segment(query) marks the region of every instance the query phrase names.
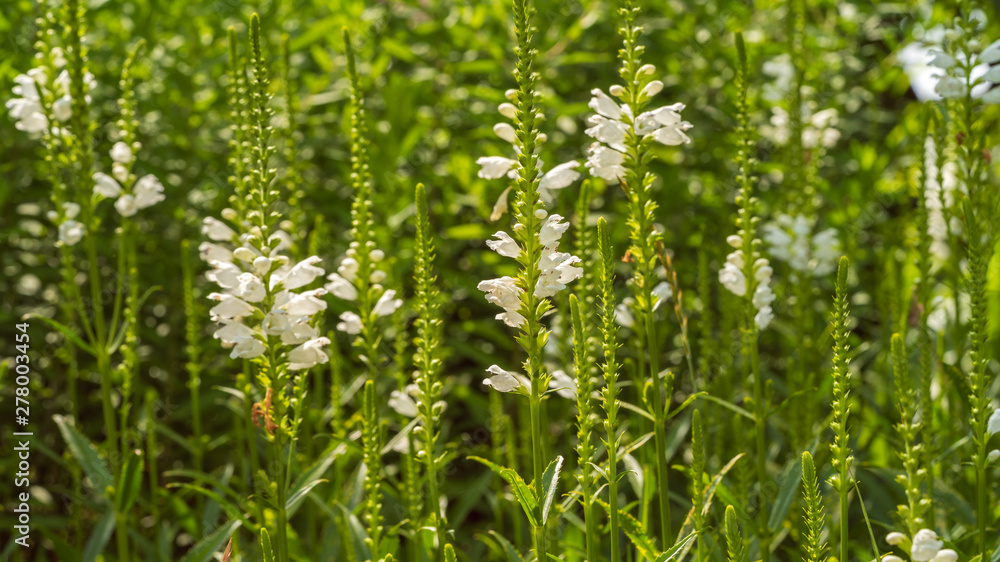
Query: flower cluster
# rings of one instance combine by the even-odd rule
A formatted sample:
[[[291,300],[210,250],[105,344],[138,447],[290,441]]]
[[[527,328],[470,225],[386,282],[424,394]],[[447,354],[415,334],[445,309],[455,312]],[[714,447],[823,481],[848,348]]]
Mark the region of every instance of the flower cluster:
[[[762,237],[768,245],[769,254],[775,258],[786,263],[795,271],[801,273],[809,273],[816,277],[825,277],[835,270],[840,254],[840,242],[835,229],[829,228],[813,234],[816,219],[801,215],[779,214],[774,220],[762,227]]]
[[[983,48],[979,40],[964,38],[962,28],[953,28],[945,33],[946,45],[943,50],[929,52],[934,58],[928,64],[939,70],[934,91],[944,99],[953,99],[962,98],[969,94],[973,97],[980,97],[983,102],[989,104],[1000,104],[1000,88],[992,87],[1000,83],[1000,53],[1000,39]],[[961,44],[962,48],[955,48],[957,44]]]
[[[552,196],[551,191],[563,189],[579,179],[580,175],[576,170],[580,165],[575,159],[556,166],[541,175],[539,179],[539,194],[543,201],[551,202]],[[477,159],[476,163],[480,166],[478,177],[486,179],[498,179],[506,176],[511,179],[515,179],[517,160],[499,156],[485,156]],[[515,153],[519,153],[515,128],[508,123],[502,122],[494,126],[493,130],[499,138],[511,144]],[[513,104],[505,102],[498,107],[499,114],[507,118],[513,120],[516,114],[516,108]],[[506,206],[506,197],[510,189],[503,192],[497,208],[490,220],[497,220]],[[511,100],[515,100],[516,90],[508,90],[505,96]],[[538,138],[539,145],[546,140],[546,135],[539,133]],[[539,168],[543,164],[539,159]]]
[[[47,66],[38,66],[14,78],[16,84],[12,90],[17,97],[7,101],[6,106],[15,123],[16,128],[36,137],[49,132],[51,118],[61,123],[70,120],[73,112],[73,102],[70,92],[70,73],[64,68],[67,62],[60,47],[53,47],[49,53],[53,71]],[[97,85],[94,76],[88,72],[84,78],[88,93]],[[53,128],[52,133],[59,134],[59,128]],[[85,99],[88,104],[90,100],[89,94]],[[54,79],[50,76],[58,71]]]
[[[575,265],[580,263],[580,258],[567,253],[558,251],[559,240],[569,227],[569,223],[561,222],[563,217],[557,214],[550,215],[543,209],[539,209],[534,216],[540,220],[544,220],[537,238],[543,247],[539,262],[539,275],[532,294],[537,298],[549,298],[566,288],[566,284],[582,276],[583,270]],[[505,276],[500,278],[485,280],[478,284],[478,289],[485,292],[487,301],[505,309],[495,317],[511,327],[520,328],[526,319],[519,312],[523,290],[518,284],[518,280],[512,277]],[[506,232],[500,231],[494,234],[495,240],[488,241],[487,245],[501,256],[516,258],[520,256],[521,249],[517,242]],[[523,228],[524,225],[516,224],[513,229]]]
[[[615,306],[615,319],[616,323],[625,328],[632,328],[635,323],[635,317],[632,312],[636,302],[634,298],[630,296],[625,298]],[[661,281],[650,291],[654,299],[653,309],[654,313],[662,304],[672,298],[672,290],[668,281]],[[659,271],[661,277],[667,276],[662,267]],[[630,285],[633,280],[629,280]]]
[[[287,234],[276,232],[267,239],[267,245],[257,248],[248,241],[260,230],[256,226],[240,236],[224,222],[210,217],[204,220],[202,231],[211,241],[200,244],[201,257],[214,268],[205,275],[208,279],[218,284],[222,291],[210,294],[209,298],[219,303],[210,310],[212,320],[223,325],[213,336],[232,348],[231,357],[249,359],[260,357],[272,346],[292,346],[285,358],[290,370],[301,370],[329,361],[323,349],[331,340],[320,336],[310,322],[313,316],[327,308],[327,303],[320,298],[327,292],[322,288],[297,292],[323,274],[324,270],[316,265],[321,259],[313,256],[293,265],[280,252],[288,247]],[[228,208],[223,214],[224,218],[236,220],[235,212]]]
[[[752,282],[748,282],[745,271],[746,267],[743,250],[737,249],[728,255],[724,265],[719,272],[719,282],[734,295],[742,297],[746,296],[748,289],[753,291],[752,296],[752,302],[757,311],[754,319],[758,328],[762,330],[766,329],[774,317],[771,304],[776,298],[770,286],[770,282],[773,271],[766,258],[759,258],[752,264],[753,278]],[[742,242],[742,238],[737,235],[731,235],[727,239],[731,246],[738,247]]]
[[[93,179],[95,183],[93,190],[95,195],[105,198],[117,198],[114,207],[124,217],[132,217],[138,210],[146,208],[164,200],[163,187],[161,183],[154,175],[148,174],[136,180],[132,173],[131,169],[135,160],[132,148],[139,148],[138,141],[132,146],[119,140],[111,149],[110,156],[113,162],[111,176],[100,172],[94,174]]]
[[[364,291],[367,284],[361,283],[358,274],[360,264],[357,258],[359,245],[358,241],[352,241],[336,272],[327,276],[328,282],[324,288],[338,298],[352,302],[358,299],[359,289]],[[387,277],[386,271],[377,268],[376,264],[381,263],[385,257],[384,251],[377,249],[371,249],[368,255],[372,267],[368,282],[371,288],[380,294],[371,312],[377,317],[392,315],[402,304],[402,300],[396,298],[396,290],[385,290],[381,284]],[[336,326],[337,330],[353,335],[360,334],[363,329],[363,320],[356,312],[346,311],[340,315],[340,321]]]
[[[886,542],[893,546],[910,547],[910,555],[912,562],[956,562],[958,558],[957,551],[943,548],[944,544],[931,529],[921,529],[914,535],[912,542],[905,534],[898,532],[889,533],[886,537]],[[903,562],[903,558],[893,555],[888,555],[882,558],[882,562]]]
[[[626,135],[633,134],[645,140],[650,139],[669,146],[691,143],[685,131],[692,127],[691,123],[682,120],[680,114],[685,106],[680,102],[642,113],[636,117],[627,102],[620,105],[600,89],[593,89],[589,107],[596,112],[587,119],[591,127],[585,130],[585,134],[597,140],[588,149],[587,167],[591,174],[612,183],[618,183],[624,175],[625,145]],[[663,88],[663,82],[653,79],[640,92],[640,99],[644,102],[659,93]],[[618,84],[608,89],[612,95],[624,101],[627,90]],[[652,74],[656,71],[654,66],[647,64],[640,69],[641,73]]]
[[[62,216],[62,220],[60,223],[60,213],[54,210],[48,211],[47,216],[53,223],[58,223],[58,237],[59,243],[72,246],[78,243],[83,237],[86,231],[83,224],[74,219],[79,215],[81,208],[79,204],[71,202],[66,202],[61,204]]]

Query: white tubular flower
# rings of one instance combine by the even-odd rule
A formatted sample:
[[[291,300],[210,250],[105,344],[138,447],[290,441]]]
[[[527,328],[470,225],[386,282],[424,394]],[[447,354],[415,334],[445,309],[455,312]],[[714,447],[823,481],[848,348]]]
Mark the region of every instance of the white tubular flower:
[[[310,316],[327,309],[327,303],[323,300],[318,298],[327,293],[324,288],[319,288],[310,291],[306,291],[292,296],[282,307],[285,310],[292,316]]]
[[[214,261],[227,262],[231,261],[233,258],[233,252],[221,246],[208,242],[202,242],[199,246],[199,256],[201,260],[207,263],[210,263]]]
[[[235,344],[230,355],[232,359],[242,358],[243,359],[252,359],[264,354],[266,350],[265,345],[255,337],[251,336],[240,336],[234,339]]]
[[[222,320],[223,327],[214,332],[213,337],[227,344],[235,344],[238,338],[252,338],[254,333],[252,329],[248,327],[241,322],[232,320]]]
[[[151,206],[165,199],[163,192],[164,188],[160,181],[153,175],[146,175],[136,181],[133,190],[138,208],[143,209]]]
[[[72,246],[78,243],[83,237],[85,233],[85,230],[82,223],[74,220],[67,220],[59,225],[58,238],[60,242],[68,246]]]
[[[385,316],[393,314],[396,310],[402,306],[403,300],[395,298],[396,291],[391,289],[385,291],[377,301],[373,309],[373,313],[378,316]]]
[[[485,280],[479,283],[477,287],[480,290],[485,292],[487,301],[503,308],[517,310],[520,306],[520,296],[523,291],[516,283],[517,279],[507,276],[495,279]]]
[[[504,257],[516,258],[520,255],[521,250],[517,243],[510,235],[503,231],[498,231],[493,236],[499,240],[488,240],[486,243],[489,248]]]
[[[288,352],[287,358],[289,362],[288,367],[289,370],[298,370],[307,369],[319,364],[324,364],[328,362],[329,358],[322,348],[331,343],[329,339],[325,337],[319,337],[307,341]]]
[[[521,328],[526,320],[524,316],[519,313],[515,308],[505,308],[505,312],[496,315],[495,319],[502,321],[508,326],[514,328]]]
[[[127,164],[131,162],[133,156],[131,148],[124,142],[119,141],[114,144],[109,154],[112,160],[117,163],[123,164]]]
[[[323,261],[318,256],[311,256],[294,265],[283,277],[282,281],[284,289],[289,290],[298,289],[311,283],[318,277],[325,273],[323,269],[314,265]]]
[[[754,318],[756,324],[760,330],[766,330],[774,317],[772,308],[769,306],[764,306],[759,309]]]
[[[490,157],[480,157],[475,161],[481,167],[477,175],[481,178],[486,179],[499,179],[507,175],[517,163],[516,160],[496,156]]]
[[[942,549],[932,558],[931,562],[957,562],[958,558],[957,552],[951,549]]]
[[[563,217],[557,214],[552,214],[547,217],[540,230],[538,237],[540,243],[544,246],[548,246],[559,241],[563,235],[569,228],[569,223],[562,223]]]
[[[121,194],[122,189],[118,181],[104,173],[98,172],[93,175],[93,180],[95,181],[95,185],[92,191],[96,194],[106,198],[116,198]]]
[[[510,392],[518,390],[521,386],[521,382],[512,374],[495,365],[491,365],[487,370],[492,376],[483,380],[483,384],[492,388],[500,392]]]
[[[615,310],[615,321],[624,328],[632,328],[636,322],[631,311],[631,306],[634,302],[634,299],[630,297],[626,297],[622,302],[616,305]]]
[[[216,268],[205,273],[207,279],[216,283],[223,289],[234,289],[240,284],[240,277],[242,270],[231,262],[225,261],[212,261],[210,265]]]
[[[885,539],[888,544],[894,546],[898,545],[902,543],[907,540],[907,536],[902,533],[898,532],[891,532],[886,535]]]
[[[214,241],[233,242],[237,237],[236,233],[228,226],[224,223],[212,217],[206,217],[203,221],[202,229],[201,230],[209,239]]]
[[[262,301],[266,296],[266,290],[261,279],[252,273],[245,272],[238,275],[238,284],[235,289],[234,295],[249,303],[256,303]]]
[[[994,449],[988,453],[987,457],[988,463],[995,463],[1000,457],[1000,450]]]
[[[990,436],[1000,433],[1000,407],[993,412],[988,421],[988,426],[987,431]]]
[[[915,562],[927,562],[933,559],[943,546],[943,541],[939,540],[935,532],[929,529],[921,529],[914,535],[911,550],[911,559]]]
[[[588,149],[588,153],[587,168],[592,176],[600,177],[611,184],[617,184],[624,175],[625,171],[623,166],[624,156],[621,152],[611,149],[599,143],[593,143]]]
[[[282,335],[291,327],[291,320],[289,315],[285,310],[278,308],[274,308],[266,314],[261,324],[261,327],[267,335]]]
[[[608,96],[600,89],[595,88],[591,90],[592,98],[588,104],[590,108],[600,115],[609,119],[620,120],[621,116],[621,109],[618,104]]]
[[[232,320],[247,316],[253,313],[255,309],[253,306],[239,298],[228,294],[212,293],[207,297],[220,303],[210,310],[211,317],[213,321],[218,322],[224,319]]]
[[[356,278],[359,264],[355,258],[347,257],[341,261],[337,271],[339,275],[348,281],[353,282]]]
[[[655,298],[653,309],[654,311],[658,309],[661,304],[672,298],[672,290],[669,283],[665,281],[662,281],[655,286],[652,290],[652,294]]]
[[[573,160],[554,167],[540,177],[539,190],[556,190],[563,189],[579,179],[580,174],[576,169],[580,165],[577,161]]]
[[[359,293],[352,283],[337,273],[332,273],[326,277],[330,282],[324,285],[324,288],[331,294],[338,298],[349,301],[353,301],[357,299]]]
[[[886,555],[881,558],[881,562],[905,562],[903,559],[897,556],[889,554],[890,555]]]
[[[587,120],[591,127],[585,130],[585,134],[610,147],[620,152],[624,152],[625,148],[624,143],[626,134],[628,131],[628,125],[620,121],[606,118],[600,115],[591,115]]]
[[[342,313],[340,316],[341,321],[336,325],[336,329],[339,331],[354,335],[362,333],[362,325],[361,318],[354,312],[347,311]]]
[[[139,208],[135,197],[130,194],[124,194],[117,199],[114,206],[121,216],[126,217],[130,217],[135,215]]]
[[[736,296],[744,296],[746,293],[746,278],[741,268],[730,261],[728,259],[724,266],[719,272],[719,281],[724,287]]]
[[[413,399],[407,393],[397,390],[393,390],[390,394],[388,401],[388,405],[399,414],[411,418],[416,417],[419,413],[417,406]]]
[[[512,144],[517,144],[516,130],[510,124],[504,123],[500,123],[495,125],[493,129],[496,135],[503,140]]]
[[[549,388],[555,391],[561,397],[570,400],[576,399],[578,388],[576,381],[573,377],[569,376],[565,371],[560,369],[552,372],[552,378],[549,384]]]

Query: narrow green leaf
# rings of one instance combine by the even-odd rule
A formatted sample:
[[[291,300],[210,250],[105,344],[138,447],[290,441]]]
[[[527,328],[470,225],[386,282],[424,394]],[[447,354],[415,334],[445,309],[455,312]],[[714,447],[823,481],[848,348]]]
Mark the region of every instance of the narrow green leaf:
[[[532,527],[538,526],[538,521],[534,514],[538,506],[538,500],[533,489],[527,485],[517,472],[510,468],[500,466],[485,459],[470,455],[469,459],[474,460],[483,464],[495,472],[510,484],[513,492],[528,518],[529,522]]]
[[[563,456],[558,456],[547,467],[542,476],[542,487],[545,494],[542,505],[542,523],[545,524],[558,486],[558,481],[563,460]]]
[[[139,494],[142,482],[142,472],[144,464],[142,457],[137,454],[131,454],[127,460],[124,468],[121,474],[118,486],[116,490],[116,505],[119,512],[123,513],[129,511]]]
[[[491,530],[487,532],[489,536],[496,543],[486,542],[486,544],[499,554],[505,555],[508,562],[524,562],[524,559],[514,546],[504,537],[495,531]]]
[[[628,537],[637,550],[640,556],[646,559],[651,560],[655,559],[659,552],[653,540],[647,536],[642,527],[641,523],[625,511],[619,510],[619,520],[621,529]],[[600,504],[610,516],[611,510],[610,506],[602,500],[595,498],[595,503]]]
[[[670,562],[674,560],[681,560],[683,556],[682,552],[689,550],[696,535],[696,533],[692,533],[678,541],[672,547],[655,558],[653,562]]]
[[[260,533],[260,543],[264,562],[274,562],[274,556],[270,538],[266,528],[262,527]]]
[[[371,560],[372,556],[366,542],[368,538],[363,526],[354,513],[341,503],[337,502],[336,504],[346,522],[351,535],[355,556],[354,560]]]
[[[718,404],[750,420],[754,420],[754,416],[750,412],[743,408],[723,399],[706,394],[701,397],[707,400]]]
[[[240,521],[249,527],[253,526],[239,506],[233,504],[217,492],[200,486],[188,483],[171,483],[166,486],[169,488],[177,488],[190,490],[198,494],[203,495],[217,503],[227,514],[231,519]]]
[[[289,518],[292,516],[298,507],[312,489],[318,485],[328,481],[325,479],[318,479],[310,483],[298,490],[287,499],[286,507],[287,514]]]
[[[106,497],[106,490],[114,481],[110,471],[105,463],[99,456],[96,449],[87,438],[80,434],[69,420],[61,415],[56,414],[53,418],[59,429],[71,453],[77,460],[90,480],[98,496],[102,498]]]
[[[779,492],[772,507],[768,524],[769,529],[773,531],[777,530],[784,521],[797,494],[802,475],[802,467],[800,459],[794,459],[786,469],[782,478]]]
[[[40,320],[54,328],[65,336],[82,350],[86,352],[92,356],[96,357],[96,352],[90,345],[85,342],[71,329],[58,321],[34,313],[30,313],[24,316],[24,319],[36,319]]]
[[[216,529],[196,544],[181,560],[181,562],[206,562],[212,558],[228,541],[232,535],[243,523],[239,520],[235,520],[221,526]]]
[[[84,549],[81,559],[82,562],[95,562],[104,551],[106,546],[115,527],[115,514],[114,510],[108,509],[107,511],[97,524],[91,534]]]

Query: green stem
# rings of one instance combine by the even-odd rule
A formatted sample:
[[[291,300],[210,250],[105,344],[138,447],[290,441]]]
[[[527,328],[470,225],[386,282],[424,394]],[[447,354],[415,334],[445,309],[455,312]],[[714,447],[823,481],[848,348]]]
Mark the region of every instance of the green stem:
[[[756,468],[758,483],[758,521],[761,557],[763,562],[767,562],[770,557],[770,537],[768,521],[767,499],[765,494],[766,488],[765,483],[769,478],[766,465],[766,410],[762,378],[759,365],[759,353],[756,340],[757,334],[752,313],[748,312],[749,320],[749,325],[745,330],[745,347],[748,354],[753,380],[755,437],[756,445]]]
[[[540,505],[545,492],[543,485],[543,478],[544,464],[542,456],[542,449],[540,417],[541,401],[541,393],[538,387],[537,379],[532,379],[532,387],[529,402],[531,433],[534,483],[536,496],[539,500],[539,507],[536,511],[535,517],[538,524],[533,528],[534,546],[536,553],[536,559],[540,561],[547,560],[546,547],[545,525],[542,521]]]

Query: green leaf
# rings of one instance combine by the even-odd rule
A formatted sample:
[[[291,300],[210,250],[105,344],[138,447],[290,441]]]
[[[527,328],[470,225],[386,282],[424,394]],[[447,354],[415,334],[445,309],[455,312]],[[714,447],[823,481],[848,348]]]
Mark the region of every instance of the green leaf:
[[[470,455],[469,459],[474,460],[483,464],[499,475],[511,485],[512,491],[525,512],[532,527],[538,527],[538,520],[535,515],[535,512],[538,507],[538,500],[533,489],[527,485],[516,471],[510,468],[500,466],[485,459]]]
[[[666,418],[667,420],[671,419],[682,412],[688,406],[698,398],[707,396],[707,392],[698,392],[693,394],[686,398],[684,402],[677,407],[671,410],[669,414]]]
[[[216,502],[227,514],[231,519],[240,521],[249,527],[253,526],[240,507],[225,499],[222,495],[215,491],[196,485],[188,483],[168,483],[167,488],[177,488],[190,490],[206,497]]]
[[[621,530],[626,534],[637,550],[641,557],[651,560],[655,558],[659,552],[653,540],[648,537],[643,529],[639,521],[625,511],[619,510],[619,519]],[[611,510],[610,506],[602,500],[595,498],[595,502],[602,506],[610,516]]]
[[[544,491],[544,496],[542,506],[542,523],[545,524],[557,489],[560,472],[563,461],[563,456],[558,456],[547,467],[542,476],[542,487]]]
[[[110,471],[106,464],[99,456],[95,447],[81,434],[77,430],[67,418],[57,414],[53,418],[66,442],[71,454],[75,457],[90,480],[97,494],[101,498],[106,497],[106,490],[114,481]]]
[[[142,472],[144,464],[141,456],[133,453],[129,457],[121,474],[118,486],[116,490],[116,502],[117,510],[121,513],[125,513],[131,508],[138,496],[141,488],[142,480]]]
[[[723,399],[706,394],[701,397],[709,401],[714,402],[750,420],[754,420],[754,416],[750,412],[743,408]]]
[[[356,560],[371,560],[372,556],[366,542],[368,538],[363,526],[355,515],[346,506],[339,502],[336,502],[336,506],[340,509],[342,515],[347,523],[353,543]]]
[[[678,541],[672,547],[655,558],[653,562],[669,562],[673,560],[680,560],[684,557],[682,551],[685,552],[690,549],[692,543],[697,533],[691,533],[686,537]]]
[[[499,554],[506,555],[507,562],[524,562],[524,559],[514,546],[504,537],[495,531],[491,529],[488,534],[496,543],[484,541],[493,550]]]
[[[99,521],[92,532],[88,540],[81,557],[81,562],[95,562],[104,551],[106,546],[115,527],[115,514],[114,510],[108,509],[104,516]]]
[[[289,519],[294,513],[303,500],[313,488],[322,483],[328,482],[326,479],[317,479],[298,490],[287,499],[286,504],[286,509]]]
[[[206,562],[212,558],[228,541],[232,535],[242,524],[241,520],[236,520],[227,523],[219,527],[196,544],[181,560],[181,562]]]
[[[24,319],[36,319],[40,320],[54,328],[66,337],[81,349],[92,356],[96,357],[96,353],[94,349],[80,338],[72,329],[57,321],[34,313],[30,313],[24,316]]]
[[[264,562],[274,562],[274,556],[269,535],[266,529],[262,527],[260,533],[260,543]]]
[[[768,524],[769,530],[774,531],[778,529],[785,519],[797,494],[802,475],[802,467],[800,458],[792,461],[786,469],[782,478],[779,492],[772,507]]]

